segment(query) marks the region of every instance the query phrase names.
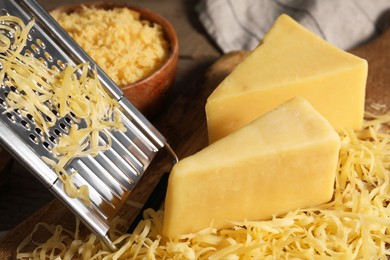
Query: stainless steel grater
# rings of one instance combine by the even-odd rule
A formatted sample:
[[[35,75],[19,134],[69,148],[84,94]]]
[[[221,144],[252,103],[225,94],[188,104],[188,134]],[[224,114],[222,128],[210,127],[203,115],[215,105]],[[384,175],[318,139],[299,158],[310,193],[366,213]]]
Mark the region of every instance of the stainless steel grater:
[[[66,171],[77,170],[78,174],[74,178],[76,186],[85,185],[89,187],[92,206],[86,206],[81,200],[68,197],[65,193],[56,173],[40,158],[44,156],[53,158],[51,151],[62,132],[66,133],[72,124],[83,124],[71,115],[59,119],[57,124],[51,128],[48,136],[43,136],[34,122],[33,118],[21,116],[17,111],[3,113],[8,108],[4,98],[11,89],[1,82],[0,89],[0,140],[2,144],[6,148],[80,218],[84,224],[100,237],[111,249],[115,248],[108,234],[109,224],[147,169],[151,169],[156,160],[167,160],[171,165],[177,162],[177,157],[165,139],[137,109],[124,97],[122,91],[114,83],[52,18],[35,0],[0,0],[0,7],[1,15],[10,15],[19,17],[27,24],[32,18],[36,21],[31,31],[24,51],[32,52],[35,57],[44,59],[48,66],[56,66],[61,69],[60,63],[67,63],[73,65],[85,62],[90,62],[90,69],[97,67],[99,79],[107,90],[119,103],[121,116],[127,132],[115,131],[109,133],[112,139],[112,147],[104,152],[100,152],[96,157],[88,156],[74,159],[66,167]]]

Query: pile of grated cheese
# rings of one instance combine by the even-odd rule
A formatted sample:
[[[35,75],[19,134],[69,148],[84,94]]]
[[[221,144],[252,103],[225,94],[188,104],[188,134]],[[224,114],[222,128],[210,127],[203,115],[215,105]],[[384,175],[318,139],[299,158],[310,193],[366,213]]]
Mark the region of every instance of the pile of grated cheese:
[[[10,89],[5,99],[7,108],[4,113],[17,111],[22,117],[31,118],[41,134],[42,144],[46,138],[50,138],[49,129],[57,126],[59,119],[67,117],[75,123],[68,130],[65,125],[62,132],[58,134],[56,144],[50,148],[56,160],[43,157],[41,158],[55,170],[63,184],[64,190],[69,197],[82,199],[88,206],[90,202],[88,186],[76,187],[72,180],[77,172],[67,173],[65,168],[70,161],[77,157],[89,155],[95,156],[98,152],[111,148],[111,139],[107,131],[116,130],[127,131],[123,125],[120,113],[118,109],[119,103],[106,92],[98,79],[96,70],[89,76],[89,63],[83,63],[76,66],[64,64],[61,70],[56,66],[49,68],[41,58],[35,57],[34,50],[22,52],[27,48],[32,48],[33,44],[27,44],[29,33],[34,24],[33,20],[26,25],[20,18],[13,16],[0,16],[0,29],[4,32],[14,36],[10,38],[4,34],[0,34],[0,82]],[[99,142],[99,135],[106,136],[107,143]],[[83,121],[82,128],[77,125]],[[51,56],[46,51],[44,56]],[[45,52],[44,47],[40,51]],[[36,39],[37,43],[42,40]]]
[[[39,224],[31,235],[22,242],[17,251],[17,259],[26,259],[39,256],[48,259],[162,259],[315,259],[386,259],[390,254],[390,167],[390,135],[383,127],[390,127],[390,115],[377,116],[369,115],[371,119],[366,119],[362,130],[356,131],[349,130],[340,133],[342,143],[337,170],[334,197],[329,203],[316,207],[292,211],[282,216],[276,216],[270,221],[249,221],[235,222],[233,228],[220,230],[210,227],[196,233],[181,236],[170,241],[161,236],[163,211],[145,210],[143,219],[132,234],[121,235],[119,228],[124,220],[116,220],[110,234],[120,250],[111,253],[93,233],[84,239],[78,235],[78,225],[75,232],[63,230],[61,226],[54,226]],[[47,241],[33,244],[34,234],[43,228],[47,229],[53,235]],[[25,252],[24,248],[32,245],[36,248],[33,252]]]
[[[128,8],[115,8],[107,10],[97,8],[93,6],[82,6],[80,11],[69,13],[58,11],[52,11],[51,15],[109,76],[117,85],[122,86],[138,81],[146,77],[159,68],[166,59],[168,55],[169,49],[168,43],[164,37],[164,33],[161,25],[140,19],[140,14]]]

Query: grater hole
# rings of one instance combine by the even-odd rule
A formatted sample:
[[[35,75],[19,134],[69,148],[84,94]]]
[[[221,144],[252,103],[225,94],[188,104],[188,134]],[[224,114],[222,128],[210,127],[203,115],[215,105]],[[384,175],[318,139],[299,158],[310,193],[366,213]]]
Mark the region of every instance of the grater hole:
[[[52,147],[48,142],[44,141],[43,144],[43,145],[47,150],[51,151]]]
[[[30,124],[24,120],[21,120],[21,123],[25,129],[30,130],[31,128]]]
[[[67,116],[64,118],[67,123],[70,124],[72,123],[72,121],[70,117]]]
[[[28,41],[32,41],[33,40],[33,37],[31,36],[31,34],[29,34],[27,35],[27,39]],[[30,30],[30,32],[33,32],[34,30],[32,29]],[[38,53],[40,53],[38,52]],[[34,44],[33,44],[34,45]],[[39,51],[39,50],[38,50]]]
[[[61,131],[58,129],[54,129],[54,133],[58,136],[61,136]]]
[[[31,114],[27,114],[27,118],[32,122],[34,123],[35,122],[34,118]]]
[[[16,31],[17,31],[21,28],[16,24],[13,23],[9,25],[10,27]],[[12,39],[13,35],[9,30],[9,34],[8,34]]]
[[[25,56],[29,57],[34,58],[34,52],[33,54],[30,50],[26,50],[24,53],[24,57]]]
[[[52,105],[52,103],[53,105],[52,100],[50,100],[50,99],[44,102],[48,105]],[[43,88],[41,85],[39,86],[42,88]]]
[[[33,134],[30,134],[29,136],[30,140],[36,144],[38,144],[39,143],[39,139],[37,138],[38,137]]]
[[[20,111],[17,107],[15,110],[14,108],[14,112],[18,115],[21,115]]]
[[[3,98],[0,98],[0,106],[4,107],[2,108],[7,108],[7,104]]]
[[[17,121],[16,120],[16,117],[11,113],[8,112],[6,115],[9,120],[13,122]]]
[[[40,50],[35,44],[31,44],[31,48],[36,54],[40,54]]]
[[[39,128],[35,128],[35,132],[40,136],[43,136],[43,131]]]
[[[34,55],[31,51],[27,49],[26,51],[25,49],[25,55],[24,53],[25,56],[33,58],[34,56]]]
[[[40,57],[39,60],[40,61],[47,67],[48,65],[47,61],[42,57]]]
[[[47,51],[46,53],[45,51],[44,56],[49,62],[53,62],[53,58]]]
[[[19,93],[16,87],[15,86],[11,86],[10,89],[11,91],[17,94],[19,94]]]
[[[15,38],[14,37],[14,34],[12,32],[8,31],[6,34],[7,37],[11,39]]]
[[[49,138],[49,139],[52,143],[56,143],[56,141],[55,137],[54,137],[50,135]]]
[[[56,117],[59,117],[60,116],[57,110],[53,109],[51,110]]]
[[[68,132],[68,128],[64,123],[60,123],[60,125],[61,129],[62,129],[67,132]]]
[[[56,65],[52,65],[51,69],[56,72],[59,73],[60,71],[60,70]],[[0,67],[0,69],[1,69],[1,68]]]
[[[43,49],[47,48],[46,47],[44,43],[41,41],[43,40],[37,39],[36,42],[37,45]]]
[[[58,59],[57,64],[61,69],[64,69],[66,67],[64,62],[60,60],[59,61]]]
[[[48,116],[46,116],[46,121],[51,122],[53,122],[52,118]]]
[[[71,111],[70,112],[70,116],[74,119],[76,119],[76,115]]]

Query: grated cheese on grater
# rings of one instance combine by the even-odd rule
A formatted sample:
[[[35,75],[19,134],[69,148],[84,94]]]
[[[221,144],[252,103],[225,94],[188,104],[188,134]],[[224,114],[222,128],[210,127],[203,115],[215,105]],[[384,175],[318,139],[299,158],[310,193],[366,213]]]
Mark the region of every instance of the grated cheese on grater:
[[[161,66],[168,54],[168,44],[164,37],[162,27],[158,24],[140,19],[140,14],[128,8],[115,8],[108,10],[97,8],[93,6],[82,6],[81,10],[72,13],[68,13],[59,11],[52,11],[51,15],[92,58],[108,75],[117,85],[122,86],[139,80],[145,78]]]
[[[78,225],[75,232],[63,230],[61,226],[55,226],[39,224],[31,235],[24,240],[17,249],[17,257],[21,260],[45,255],[49,259],[62,259],[76,257],[82,259],[91,258],[100,259],[269,259],[387,259],[390,255],[390,134],[380,130],[385,126],[390,126],[390,115],[377,116],[369,115],[370,119],[365,120],[363,129],[358,131],[348,130],[340,134],[342,144],[336,177],[336,184],[334,197],[331,202],[314,208],[300,209],[288,213],[282,216],[276,216],[270,221],[248,221],[236,222],[232,229],[215,230],[212,226],[196,233],[181,236],[171,241],[161,237],[163,211],[145,210],[143,219],[133,233],[119,236],[117,230],[126,221],[117,219],[113,224],[112,235],[119,250],[112,253],[92,234],[85,238],[79,236]],[[39,233],[40,225],[52,234],[51,238],[35,247],[34,252],[24,252],[24,249],[31,245],[35,232]]]
[[[79,197],[89,206],[90,201],[87,186],[76,187],[71,179],[77,172],[67,174],[64,168],[74,158],[89,155],[95,155],[99,152],[110,147],[110,138],[106,130],[125,130],[118,111],[119,104],[106,93],[97,77],[97,73],[95,70],[92,76],[88,76],[88,62],[74,66],[64,64],[63,70],[56,68],[49,68],[39,59],[29,52],[21,53],[26,45],[28,34],[34,24],[34,20],[25,25],[21,19],[13,16],[0,16],[0,26],[2,30],[11,32],[14,36],[12,41],[6,36],[0,33],[0,62],[2,66],[0,70],[0,78],[5,87],[9,87],[10,91],[6,97],[7,108],[4,113],[17,110],[23,116],[33,118],[37,127],[45,134],[41,138],[50,137],[49,128],[55,126],[59,118],[71,115],[74,121],[83,120],[86,126],[80,129],[75,123],[66,133],[61,133],[57,145],[51,149],[56,158],[55,162],[48,158],[41,158],[57,172],[59,178],[63,183],[65,192],[72,198]],[[98,135],[106,135],[107,143],[102,145],[98,141]]]

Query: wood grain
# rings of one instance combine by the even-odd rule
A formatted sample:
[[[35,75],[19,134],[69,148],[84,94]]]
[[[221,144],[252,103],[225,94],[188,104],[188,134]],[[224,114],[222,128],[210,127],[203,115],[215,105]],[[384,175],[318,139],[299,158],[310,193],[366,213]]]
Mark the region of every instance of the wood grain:
[[[224,56],[212,65],[205,74],[196,79],[185,94],[179,97],[173,102],[168,107],[153,123],[168,140],[180,159],[198,151],[207,145],[207,131],[204,107],[207,98],[218,84],[247,54],[247,52],[234,52]],[[386,105],[386,109],[378,112],[386,111],[390,101],[390,90],[389,86],[390,80],[390,30],[381,36],[381,37],[366,45],[350,51],[368,60],[369,66],[369,75],[367,83],[367,95],[366,108],[371,111],[373,110],[372,103],[378,103]],[[30,233],[36,223],[43,221],[43,222],[68,226],[72,226],[74,219],[73,215],[57,200],[53,200],[22,223],[0,240],[0,259],[6,259],[14,253],[17,246],[24,237]],[[130,199],[141,202],[145,201],[158,181],[161,175],[146,174],[142,179]],[[138,212],[138,209],[130,207],[126,209],[129,219],[133,218]]]

